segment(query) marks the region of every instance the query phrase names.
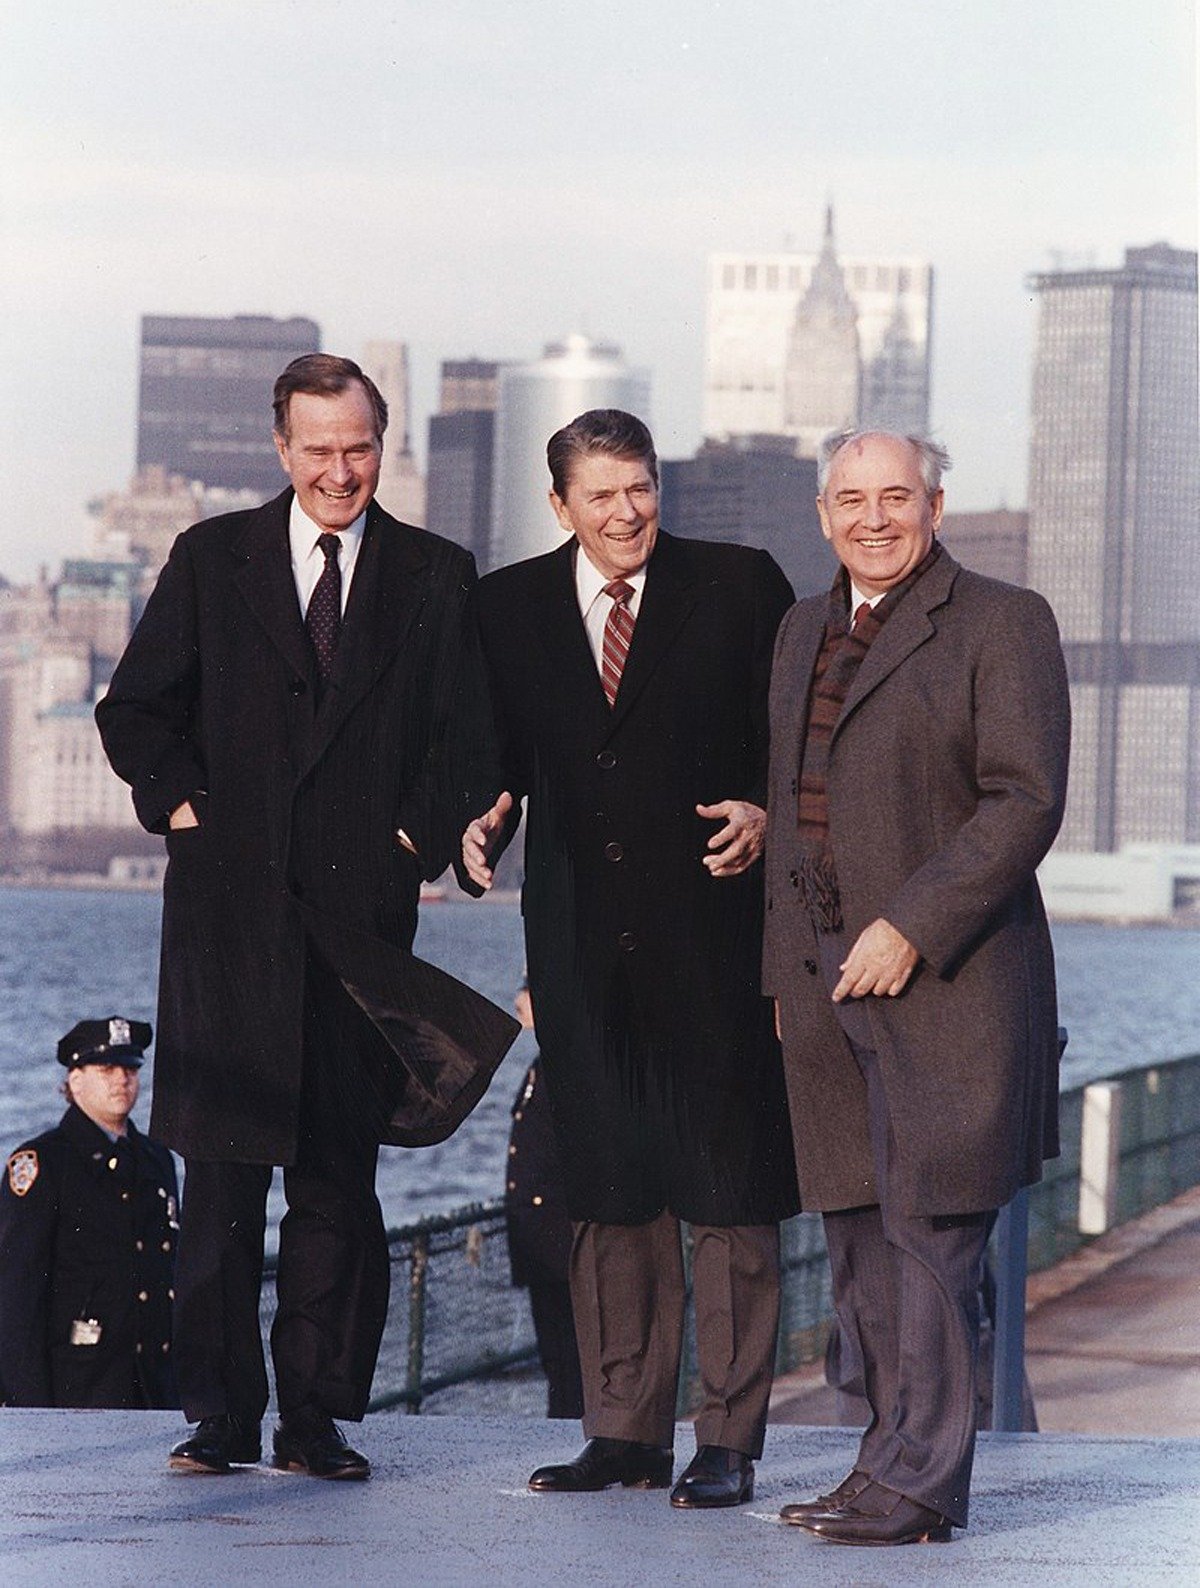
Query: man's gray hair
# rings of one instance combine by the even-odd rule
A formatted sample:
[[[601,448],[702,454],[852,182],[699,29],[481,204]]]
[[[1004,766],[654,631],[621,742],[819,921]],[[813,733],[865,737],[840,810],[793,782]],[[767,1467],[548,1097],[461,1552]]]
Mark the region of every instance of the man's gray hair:
[[[831,433],[820,443],[818,454],[818,492],[824,494],[834,458],[845,445],[872,436],[879,436],[907,443],[916,451],[922,480],[928,494],[932,497],[940,488],[943,473],[953,467],[949,452],[937,443],[923,436],[875,428],[863,429],[854,428]]]

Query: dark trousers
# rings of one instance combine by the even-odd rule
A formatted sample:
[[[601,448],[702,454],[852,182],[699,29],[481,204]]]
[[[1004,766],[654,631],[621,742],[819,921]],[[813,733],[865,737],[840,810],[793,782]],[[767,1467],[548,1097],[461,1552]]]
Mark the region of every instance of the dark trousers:
[[[375,1104],[354,1058],[357,1009],[330,973],[311,955],[306,988],[302,1081],[296,1161],[283,1169],[287,1211],[280,1225],[276,1315],[270,1334],[279,1412],[313,1409],[355,1422],[364,1416],[387,1310],[390,1274],[384,1225],[374,1186],[379,1135]],[[186,1171],[175,1285],[175,1357],[183,1408],[190,1421],[227,1412],[257,1424],[266,1409],[268,1393],[259,1315],[266,1199],[273,1172],[271,1165],[188,1161]]]
[[[954,1216],[923,1216],[905,1212],[900,1205],[895,1174],[895,1146],[878,1059],[874,1051],[854,1043],[854,1054],[867,1086],[871,1141],[880,1203],[823,1215],[831,1266],[834,1302],[841,1326],[862,1363],[865,1394],[872,1414],[855,1465],[883,1484],[937,1511],[962,1527],[967,1521],[976,1427],[976,1377],[979,1334],[979,1297],[983,1256],[994,1215],[989,1211]]]
[[[571,1291],[583,1378],[585,1434],[670,1446],[673,1441],[686,1292],[678,1219],[667,1211],[642,1226],[577,1223],[571,1261]],[[693,1226],[693,1286],[702,1404],[695,1420],[696,1443],[721,1445],[757,1458],[762,1451],[774,1362],[779,1312],[779,1244],[778,1225],[729,1227]]]

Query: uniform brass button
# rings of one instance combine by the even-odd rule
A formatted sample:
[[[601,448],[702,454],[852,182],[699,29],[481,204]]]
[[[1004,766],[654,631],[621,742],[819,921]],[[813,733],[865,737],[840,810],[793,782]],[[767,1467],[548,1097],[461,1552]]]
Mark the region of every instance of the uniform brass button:
[[[130,1193],[127,1191],[122,1191],[121,1196],[121,1200],[124,1202],[128,1202],[130,1199]]]
[[[510,1156],[515,1156],[517,1152],[517,1147],[514,1145],[509,1145],[508,1151]]]
[[[618,947],[624,952],[632,952],[637,946],[637,939],[635,933],[626,931],[619,934],[617,939]]]
[[[168,1240],[163,1240],[161,1248],[164,1253],[169,1253],[171,1249],[171,1242]]]
[[[114,1156],[108,1160],[107,1166],[110,1171],[116,1170],[118,1166],[118,1159]]]
[[[163,1342],[161,1349],[163,1354],[167,1354],[170,1350],[170,1346],[169,1342]]]
[[[169,1300],[174,1301],[175,1297],[175,1293],[173,1288],[169,1288],[167,1294]]]
[[[143,1350],[143,1345],[141,1341],[137,1342],[135,1349],[136,1354],[142,1354]]]
[[[516,1182],[511,1180],[507,1182],[507,1189],[510,1191],[514,1191],[516,1188]]]
[[[543,1202],[543,1198],[539,1195],[535,1195],[532,1199],[533,1206],[541,1206]]]
[[[144,1245],[143,1240],[139,1239],[135,1241],[135,1250],[141,1253],[144,1249]]]
[[[620,862],[623,858],[624,852],[623,847],[619,842],[613,841],[605,845],[604,853],[607,859],[611,862]]]
[[[613,769],[617,763],[617,758],[614,752],[606,749],[598,753],[596,757],[596,764],[602,769],[606,770]]]
[[[145,1290],[138,1292],[138,1300],[143,1303],[147,1302],[149,1298],[148,1294]]]
[[[159,1197],[165,1199],[167,1196],[167,1192],[163,1187],[159,1186],[157,1189],[157,1193]]]

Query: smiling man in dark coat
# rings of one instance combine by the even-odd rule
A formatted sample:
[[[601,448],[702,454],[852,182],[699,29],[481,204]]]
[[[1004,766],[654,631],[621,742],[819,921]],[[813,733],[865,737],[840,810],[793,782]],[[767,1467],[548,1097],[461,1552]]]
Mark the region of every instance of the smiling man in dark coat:
[[[550,439],[551,504],[570,541],[556,552],[494,572],[480,586],[481,627],[496,713],[505,793],[464,835],[464,862],[477,883],[490,884],[492,855],[512,831],[515,800],[528,799],[524,916],[535,1021],[575,1226],[570,1280],[582,1364],[587,1445],[576,1461],[537,1470],[530,1483],[538,1492],[669,1485],[684,1303],[679,1219],[692,1224],[698,1355],[704,1400],[696,1421],[697,1455],[671,1494],[679,1507],[735,1505],[753,1496],[753,1460],[761,1453],[778,1318],[778,1221],[797,1210],[779,1051],[760,989],[761,855],[766,762],[766,694],[773,637],[791,592],[766,552],[674,538],[659,529],[656,453],[648,429],[632,414],[601,409],[582,415]]]
[[[258,1459],[267,1388],[258,1317],[266,1198],[273,1165],[283,1165],[288,1210],[281,1227],[272,1349],[280,1413],[275,1462],[327,1478],[366,1478],[368,1461],[348,1446],[332,1418],[363,1418],[389,1296],[388,1252],[373,1180],[379,1142],[420,1145],[446,1136],[476,1101],[518,1025],[488,1003],[410,956],[421,878],[438,875],[456,850],[462,818],[446,756],[456,702],[472,700],[468,608],[475,576],[471,557],[455,545],[392,519],[375,504],[387,407],[352,361],[311,354],[292,363],[275,384],[275,444],[292,487],[262,508],[202,522],[180,535],[97,714],[106,749],[146,828],[167,834],[158,1046],[152,1132],[187,1158],[177,1290],[177,1367],[184,1410],[200,1427],[171,1453],[173,1466],[208,1473]]]
[[[842,565],[830,595],[799,602],[781,624],[773,670],[764,985],[778,1003],[804,1204],[824,1210],[837,1314],[861,1361],[872,1415],[852,1473],[827,1496],[785,1507],[784,1518],[836,1543],[888,1544],[947,1537],[966,1522],[974,1446],[980,1266],[993,1214],[1057,1152],[1058,1045],[1053,952],[1034,872],[1058,832],[1065,796],[1069,741],[1068,685],[1054,618],[1041,596],[963,571],[937,542],[946,454],[925,440],[871,432],[833,436],[822,458],[818,503],[823,529]]]

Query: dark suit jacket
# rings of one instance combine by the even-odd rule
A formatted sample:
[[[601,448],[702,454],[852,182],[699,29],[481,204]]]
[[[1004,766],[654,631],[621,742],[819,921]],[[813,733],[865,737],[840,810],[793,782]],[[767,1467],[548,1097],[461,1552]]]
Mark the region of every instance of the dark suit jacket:
[[[381,1139],[412,1145],[446,1136],[477,1100],[518,1026],[494,1006],[410,955],[421,875],[436,876],[456,851],[463,813],[447,743],[455,711],[478,694],[470,611],[475,569],[467,552],[370,506],[333,671],[318,708],[313,659],[296,597],[287,539],[291,489],[263,507],[198,523],[179,537],[96,716],[107,751],[147,829],[166,833],[163,934],[152,1129],[155,1136],[191,1158],[288,1163],[295,1152],[306,953],[314,944],[364,1009],[360,1059],[369,1066]],[[200,793],[198,829],[167,832],[169,811]],[[421,865],[396,840],[398,826],[417,844]]]
[[[119,1147],[86,1115],[72,1104],[55,1128],[26,1143],[9,1158],[10,1165],[23,1159],[23,1174],[6,1175],[0,1187],[0,1401],[11,1405],[98,1408],[167,1408],[179,1405],[173,1373],[171,1312],[177,1224],[177,1184],[171,1154],[130,1126]],[[72,1323],[94,1320],[100,1332],[96,1343],[72,1343]]]
[[[586,636],[574,585],[574,546],[491,573],[480,585],[481,631],[495,703],[506,785],[528,801],[524,906],[529,974],[543,1066],[554,1109],[572,1217],[615,1223],[644,1221],[668,1207],[682,1218],[715,1225],[772,1222],[796,1209],[780,1057],[760,989],[761,883],[758,866],[740,877],[715,881],[701,863],[715,825],[696,816],[695,805],[728,799],[765,800],[766,693],[772,641],[790,591],[776,564],[762,551],[676,539],[663,533],[653,554],[619,695],[610,710]]]
[[[878,916],[887,919],[919,950],[923,961],[903,995],[868,999],[872,1037],[881,1059],[907,1212],[942,1215],[999,1207],[1022,1185],[1040,1178],[1043,1159],[1057,1152],[1058,1043],[1053,956],[1034,871],[1057,834],[1066,794],[1070,699],[1056,624],[1042,597],[965,571],[945,551],[892,613],[865,658],[835,727],[828,769],[829,822],[849,944]],[[764,987],[783,1004],[786,1063],[802,1193],[807,1206],[838,1209],[878,1200],[868,1143],[864,1087],[818,970],[817,941],[795,881],[799,860],[796,787],[811,678],[823,632],[827,597],[798,602],[780,627],[771,685],[771,751]]]

